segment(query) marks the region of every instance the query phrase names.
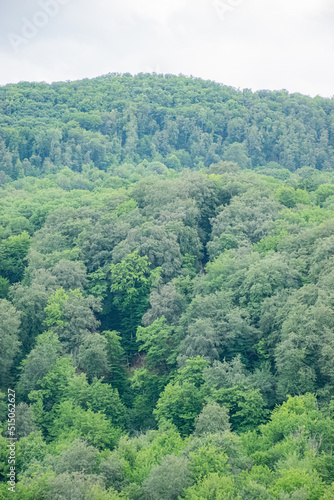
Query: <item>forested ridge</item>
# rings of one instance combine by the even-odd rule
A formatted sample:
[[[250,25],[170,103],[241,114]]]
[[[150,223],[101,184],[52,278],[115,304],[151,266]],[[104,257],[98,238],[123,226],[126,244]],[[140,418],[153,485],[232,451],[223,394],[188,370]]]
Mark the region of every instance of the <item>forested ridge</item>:
[[[238,90],[207,81],[179,76],[143,75],[109,75],[91,80],[51,84],[23,83],[0,87],[0,423],[0,499],[29,500],[334,500],[334,203],[334,100],[280,92]],[[16,492],[8,491],[8,387],[16,391]]]
[[[59,82],[49,85],[41,83],[23,83],[0,87],[0,121],[0,168],[14,180],[23,175],[40,175],[54,172],[65,166],[77,171],[91,161],[101,170],[127,162],[138,163],[143,160],[164,160],[165,165],[174,169],[207,167],[221,159],[236,161],[243,167],[260,167],[273,161],[292,171],[305,166],[328,170],[334,168],[334,99],[312,98],[298,94],[290,95],[285,91],[261,91],[253,93],[249,90],[240,91],[208,81],[183,77],[141,74],[134,77],[125,74],[67,83]]]

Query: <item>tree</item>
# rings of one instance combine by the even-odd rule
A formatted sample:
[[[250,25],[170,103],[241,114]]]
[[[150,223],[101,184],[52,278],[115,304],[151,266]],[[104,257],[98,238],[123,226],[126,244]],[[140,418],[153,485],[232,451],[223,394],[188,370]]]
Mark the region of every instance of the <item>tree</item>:
[[[124,460],[126,480],[131,483],[142,484],[144,480],[148,478],[153,467],[161,464],[162,459],[168,455],[179,456],[184,447],[184,442],[177,430],[172,424],[167,424],[162,426],[156,431],[151,430],[146,433],[130,439],[124,435],[120,440],[117,451],[115,452],[120,459]]]
[[[177,500],[185,488],[189,487],[192,483],[191,474],[187,466],[187,462],[185,458],[181,458],[170,455],[164,458],[159,466],[153,468],[149,476],[143,483],[143,489],[146,495],[149,500]]]
[[[146,295],[149,289],[150,281],[148,276],[149,272],[149,265],[147,257],[140,257],[137,251],[127,256],[120,264],[111,264],[111,279],[112,283],[111,290],[115,295],[114,302],[120,309],[124,311],[141,296]]]
[[[22,278],[25,267],[25,263],[24,260],[27,255],[30,243],[30,235],[25,231],[21,234],[12,236],[0,242],[0,274],[3,278],[7,278],[12,283],[19,282]]]
[[[46,436],[55,416],[54,411],[56,407],[63,399],[64,391],[70,380],[74,376],[75,370],[72,362],[69,357],[62,357],[57,360],[55,364],[48,372],[41,381],[40,386],[42,388],[30,392],[28,396],[29,400],[33,403],[33,409],[35,422],[43,431]]]
[[[302,396],[288,397],[286,401],[280,406],[276,407],[271,414],[270,421],[261,428],[267,448],[285,439],[301,430],[306,433],[305,436],[309,434],[317,435],[322,434],[321,446],[325,447],[330,446],[330,421],[322,416],[317,407],[317,400],[315,396],[311,394],[307,394]],[[291,448],[291,441],[289,445]]]
[[[316,472],[311,473],[306,469],[301,468],[299,469],[295,469],[291,468],[291,469],[282,470],[281,477],[276,480],[272,487],[273,492],[277,495],[281,491],[292,493],[301,489],[306,490],[308,496],[304,498],[308,498],[311,500],[316,500],[321,497],[324,490],[324,485]]]
[[[212,473],[218,473],[225,476],[228,472],[229,467],[228,462],[228,456],[219,449],[219,448],[212,444],[205,444],[189,455],[189,469],[191,470],[193,479],[197,482],[199,482]]]
[[[268,411],[265,407],[264,402],[259,390],[240,386],[234,386],[234,387],[227,389],[212,390],[211,394],[208,398],[209,401],[215,401],[224,406],[229,410],[232,428],[234,431],[243,432],[255,429],[262,423],[264,423],[268,415]]]
[[[332,367],[332,362],[330,355],[333,338],[331,331],[334,323],[334,315],[333,310],[328,300],[328,295],[324,296],[312,287],[308,289],[302,289],[293,296],[281,327],[280,342],[276,345],[275,354],[276,365],[278,373],[278,394],[284,397],[287,392],[293,395],[308,392],[313,392],[317,385],[322,386],[325,381],[331,381]],[[325,375],[325,380],[321,379]]]
[[[202,354],[211,362],[225,356],[230,358],[235,356],[239,353],[248,354],[254,344],[257,332],[254,327],[250,324],[249,314],[246,310],[233,306],[232,294],[224,290],[215,293],[199,294],[195,296],[182,316],[179,323],[179,327],[180,337],[184,339],[180,345],[179,350],[179,363],[182,365],[187,358],[197,356]]]
[[[49,496],[50,490],[50,483],[54,477],[54,473],[49,470],[45,472],[38,469],[39,474],[36,474],[32,477],[26,477],[22,480],[17,483],[15,490],[16,498],[21,498],[25,500],[43,500],[46,498],[52,498]]]
[[[1,435],[0,438],[0,459],[1,457],[0,466],[0,477],[1,483],[6,483],[8,479],[7,478],[7,474],[9,473],[10,469],[10,464],[8,464],[8,459],[9,455],[8,448],[8,441],[5,437]]]
[[[279,212],[280,206],[272,197],[270,192],[265,189],[261,191],[254,188],[238,196],[233,197],[230,204],[226,207],[222,206],[217,216],[213,221],[212,235],[211,242],[207,245],[211,258],[217,257],[223,250],[250,243],[256,243],[266,236],[267,236],[274,220]]]
[[[105,374],[109,371],[107,348],[107,339],[101,335],[96,333],[94,334],[87,334],[82,338],[82,343],[79,347],[78,356],[78,366],[85,371],[89,380],[91,380],[95,377],[99,377]]]
[[[246,156],[244,145],[237,142],[233,142],[235,143],[229,145],[226,149],[222,158],[226,161],[235,163],[242,169],[250,168],[250,159]]]
[[[45,325],[54,331],[59,335],[60,340],[64,341],[66,346],[71,349],[77,347],[82,343],[85,336],[90,333],[95,333],[100,323],[95,317],[94,312],[99,312],[101,309],[100,301],[93,296],[84,297],[80,290],[70,290],[67,294],[63,288],[59,288],[55,293],[50,296],[48,303],[45,309],[46,316]]]
[[[299,286],[301,277],[297,270],[292,267],[289,263],[284,261],[279,254],[269,254],[257,262],[252,263],[244,274],[242,282],[238,290],[239,300],[240,305],[247,307],[251,315],[255,320],[259,318],[262,302],[276,292],[284,289],[295,288]]]
[[[46,458],[47,454],[47,445],[40,431],[33,431],[27,436],[21,438],[18,442],[17,447],[17,465],[19,470],[23,473],[30,470],[34,470],[34,466],[42,462]]]
[[[242,500],[274,500],[275,497],[272,495],[270,493],[266,487],[253,481],[248,481],[243,487],[240,492]],[[280,500],[283,500],[282,494],[280,496]],[[302,500],[303,497],[299,498],[299,500]],[[295,500],[298,500],[298,498],[295,497]]]
[[[43,334],[38,336],[36,340],[36,347],[31,350],[27,357],[23,360],[21,368],[22,368],[19,385],[19,391],[26,396],[31,391],[39,389],[43,379],[52,368],[60,357],[61,353],[61,346],[57,335],[53,331],[48,331]]]
[[[202,411],[195,421],[195,427],[194,436],[200,436],[204,434],[214,434],[228,430],[230,430],[231,426],[229,421],[229,417],[228,410],[224,407],[222,407],[215,403],[211,403],[204,406]]]
[[[52,282],[48,283],[47,280],[47,276],[39,274],[42,283],[37,282],[34,279],[30,286],[24,286],[21,284],[17,284],[12,287],[10,291],[9,296],[17,310],[21,312],[21,329],[22,349],[24,354],[27,355],[33,347],[35,339],[38,335],[42,334],[44,329],[45,313],[45,309],[49,296],[54,292],[55,288]]]
[[[242,363],[240,355],[239,355],[228,362],[224,358],[223,362],[216,361],[210,366],[205,369],[204,376],[205,381],[208,387],[217,389],[222,388],[228,388],[237,385],[245,383],[247,378],[246,375],[246,371],[244,366]]]
[[[139,348],[139,352],[144,350],[146,353],[145,359],[148,369],[156,369],[163,373],[167,373],[176,362],[176,348],[175,344],[178,340],[173,330],[173,328],[167,325],[165,317],[161,317],[155,321],[149,326],[145,328],[139,326],[137,330],[137,339],[138,343],[142,343]]]
[[[105,331],[101,334],[106,338],[107,342],[106,346],[109,370],[108,380],[112,385],[113,387],[117,388],[121,395],[127,399],[129,396],[129,383],[126,370],[126,361],[125,352],[121,344],[122,339],[118,332],[114,331]]]
[[[151,307],[144,315],[142,319],[143,326],[148,326],[158,319],[164,316],[168,324],[176,324],[178,321],[185,307],[185,300],[182,294],[176,289],[176,285],[172,281],[158,289],[153,289],[150,295],[150,303]]]
[[[131,412],[131,422],[133,427],[137,429],[148,429],[155,427],[156,423],[152,413],[161,393],[168,381],[168,375],[164,375],[149,370],[146,368],[142,367],[135,370],[131,378],[131,400],[133,408]]]
[[[332,486],[327,486],[324,491],[324,493],[323,500],[331,500],[331,497],[333,497],[334,491],[334,484],[330,485]]]
[[[87,441],[88,445],[92,445],[99,449],[111,448],[116,445],[121,433],[120,430],[112,426],[110,422],[103,413],[94,413],[91,409],[85,410],[75,405],[70,401],[63,401],[59,406],[56,413],[55,418],[50,429],[50,434],[54,440],[60,442],[77,438]]]
[[[91,475],[79,473],[67,474],[69,473],[63,473],[58,476],[52,477],[49,482],[49,490],[47,500],[71,500],[77,498],[84,500],[118,500],[121,498],[115,491],[111,490],[107,492],[104,487],[100,477],[95,475]]]
[[[185,366],[178,369],[175,379],[179,383],[188,382],[193,383],[197,388],[201,388],[204,382],[204,373],[209,365],[209,361],[202,356],[197,356],[197,357],[186,360]]]
[[[125,459],[120,458],[114,451],[110,456],[102,461],[99,468],[101,473],[105,480],[106,486],[107,488],[112,487],[119,491],[122,490],[125,484],[125,468],[126,464]]]
[[[20,343],[18,335],[20,324],[20,314],[7,299],[1,299],[0,302],[0,375],[1,385],[7,387],[8,382],[10,379],[10,371],[12,367],[15,356],[19,350]]]
[[[151,266],[155,269],[159,268],[164,279],[166,281],[176,276],[182,264],[182,257],[177,237],[167,225],[147,222],[147,223],[129,230],[126,239],[116,246],[113,251],[113,262],[119,262],[126,261],[127,256],[137,254],[137,261],[139,264],[138,257],[147,258]]]
[[[281,342],[276,348],[276,365],[278,373],[278,395],[284,398],[286,394],[296,395],[305,392],[313,392],[315,388],[316,374],[313,368],[307,365],[306,351],[296,334],[291,334],[288,339]]]
[[[205,477],[204,480],[185,490],[184,497],[187,500],[200,500],[204,498],[207,500],[218,500],[222,499],[227,500],[241,500],[241,498],[237,491],[235,483],[232,477],[222,476],[217,473],[213,473]]]
[[[121,263],[111,265],[111,291],[114,297],[113,300],[114,305],[121,311],[122,315],[123,328],[129,332],[130,336],[129,342],[131,347],[130,352],[133,347],[131,345],[135,330],[139,323],[147,307],[150,288],[155,279],[159,273],[159,269],[152,273],[149,270],[148,258],[139,256],[138,250],[127,256]]]
[[[0,435],[6,436],[8,406],[7,387],[16,390],[17,488],[13,498],[28,500],[109,500],[122,497],[134,500],[167,496],[197,499],[302,500],[331,497],[334,478],[333,440],[334,340],[334,101],[281,92],[238,90],[206,81],[170,75],[112,75],[81,82],[19,84],[0,87],[0,376],[5,389],[0,394]],[[6,439],[0,439],[0,498],[7,498],[8,449]],[[183,471],[193,481],[182,489]],[[164,469],[166,455],[174,464]]]
[[[170,420],[179,430],[182,435],[188,435],[193,431],[196,417],[198,416],[204,403],[201,391],[193,383],[190,382],[178,383],[169,383],[161,394],[155,410],[153,412],[159,424]]]
[[[19,403],[16,408],[16,434],[17,438],[26,437],[30,435],[33,432],[37,431],[37,428],[35,424],[34,419],[33,411],[32,407],[24,403]]]
[[[77,439],[72,442],[70,446],[62,452],[56,461],[55,470],[56,474],[70,473],[79,472],[87,474],[93,474],[97,472],[97,458],[99,453],[97,449],[91,446],[87,446],[87,444],[79,439]]]
[[[0,277],[0,299],[5,299],[7,298],[10,286],[10,283],[8,279]]]
[[[89,384],[86,376],[83,372],[80,376],[75,376],[68,381],[68,385],[64,389],[62,396],[62,401],[71,401],[85,410],[90,409],[96,413],[100,412],[104,413],[110,422],[116,427],[126,428],[128,421],[128,411],[120,399],[117,389],[115,389],[109,384],[104,383],[103,379],[95,379]]]
[[[61,259],[52,269],[52,273],[56,278],[57,285],[67,291],[81,289],[79,290],[84,290],[87,284],[86,270],[83,263],[70,261],[65,259]]]

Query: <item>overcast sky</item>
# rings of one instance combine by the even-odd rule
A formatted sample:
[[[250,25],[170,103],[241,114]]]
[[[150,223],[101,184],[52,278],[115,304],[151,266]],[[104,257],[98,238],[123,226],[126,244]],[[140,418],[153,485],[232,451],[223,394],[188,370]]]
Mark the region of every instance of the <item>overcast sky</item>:
[[[192,75],[219,82],[239,88],[266,89],[286,89],[293,92],[330,97],[334,96],[334,2],[330,0],[16,0],[1,1],[0,12],[0,84],[22,81],[51,81],[80,79],[115,72],[150,72]]]

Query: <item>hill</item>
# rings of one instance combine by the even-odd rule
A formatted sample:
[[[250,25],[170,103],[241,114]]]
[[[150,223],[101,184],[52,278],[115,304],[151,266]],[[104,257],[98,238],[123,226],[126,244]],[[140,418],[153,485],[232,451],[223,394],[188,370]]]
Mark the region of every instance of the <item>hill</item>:
[[[103,170],[125,163],[138,164],[144,160],[161,162],[174,169],[207,167],[221,159],[237,162],[241,168],[257,168],[274,162],[291,171],[307,166],[322,170],[332,170],[334,165],[334,99],[312,98],[296,94],[290,95],[285,91],[262,91],[253,93],[249,90],[240,91],[208,81],[170,75],[151,75],[141,74],[136,76],[126,75],[109,75],[91,80],[64,83],[58,82],[51,85],[40,83],[23,83],[0,87],[0,108],[1,112],[0,133],[0,169],[13,179],[26,175],[38,176],[57,171],[64,165],[77,172],[92,161],[96,167]]]
[[[200,500],[331,500],[334,495],[334,422],[334,195],[332,101],[278,92],[242,92],[210,82],[166,75],[110,75],[93,80],[48,85],[23,83],[2,88],[0,198],[0,499],[31,500]],[[7,480],[15,475],[16,485],[11,492]],[[18,440],[8,448],[8,432]]]

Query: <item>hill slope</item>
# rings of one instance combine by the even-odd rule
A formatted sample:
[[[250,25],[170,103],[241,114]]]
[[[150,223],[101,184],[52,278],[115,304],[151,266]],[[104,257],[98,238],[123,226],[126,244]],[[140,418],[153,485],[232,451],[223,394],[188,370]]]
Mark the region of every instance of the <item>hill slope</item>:
[[[334,418],[334,173],[332,169],[331,100],[311,99],[297,95],[241,92],[211,83],[172,76],[122,75],[80,82],[48,85],[24,83],[2,88],[0,205],[0,499],[29,500],[213,500],[331,500],[334,496]],[[16,436],[15,493],[8,491],[9,462],[8,429]]]
[[[96,167],[105,170],[124,162],[137,164],[144,160],[162,161],[169,167],[179,169],[183,167],[196,168],[209,165],[221,159],[236,161],[242,167],[254,168],[275,162],[292,171],[305,166],[328,170],[334,167],[334,99],[312,98],[296,94],[290,95],[285,91],[274,92],[264,91],[253,93],[248,90],[240,91],[208,81],[183,77],[141,74],[136,76],[124,75],[109,75],[91,80],[64,83],[60,82],[49,85],[43,83],[8,85],[0,89],[1,120],[0,125],[0,169],[13,179],[26,175],[37,175],[57,171],[63,165],[79,172],[84,165],[93,162]]]

